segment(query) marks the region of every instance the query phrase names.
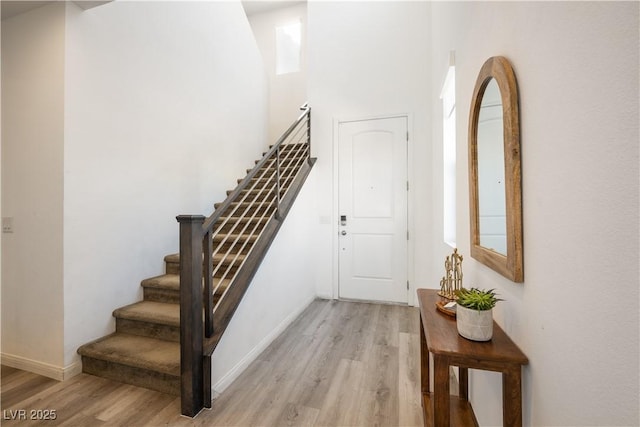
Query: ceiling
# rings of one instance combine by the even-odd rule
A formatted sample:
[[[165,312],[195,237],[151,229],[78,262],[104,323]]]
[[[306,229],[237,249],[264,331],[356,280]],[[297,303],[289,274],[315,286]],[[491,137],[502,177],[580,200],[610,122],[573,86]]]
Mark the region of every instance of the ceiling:
[[[0,2],[1,6],[1,19],[4,20],[36,8],[43,6],[47,4],[52,3],[52,1],[7,1],[3,0]]]
[[[242,4],[245,10],[245,13],[249,16],[256,14],[274,10],[293,6],[299,4],[305,3],[307,0],[299,1],[288,0],[272,1],[248,0],[243,0]]]
[[[52,0],[46,1],[34,1],[30,0],[26,1],[25,0],[19,1],[10,1],[0,0],[1,8],[1,19],[4,20],[39,7],[56,2]],[[111,2],[112,0],[73,0],[74,3],[81,8],[85,10]]]
[[[11,1],[1,0],[1,20],[7,19],[53,2],[53,0],[45,1],[39,1],[25,0],[19,1],[17,0]],[[303,3],[307,0],[298,1],[290,0],[271,1],[250,0],[241,2],[248,16],[269,11],[292,6]],[[106,1],[86,1],[75,1],[80,7],[87,6],[93,7],[98,4],[106,3]]]

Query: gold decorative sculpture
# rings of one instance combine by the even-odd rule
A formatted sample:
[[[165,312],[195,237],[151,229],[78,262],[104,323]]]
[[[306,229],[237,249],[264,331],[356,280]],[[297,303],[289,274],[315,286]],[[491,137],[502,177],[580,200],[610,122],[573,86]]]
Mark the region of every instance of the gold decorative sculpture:
[[[437,293],[443,297],[450,300],[456,300],[455,292],[460,289],[463,287],[462,281],[463,279],[462,267],[461,267],[463,259],[462,255],[459,255],[455,247],[452,255],[445,258],[445,274],[440,282],[440,292]]]

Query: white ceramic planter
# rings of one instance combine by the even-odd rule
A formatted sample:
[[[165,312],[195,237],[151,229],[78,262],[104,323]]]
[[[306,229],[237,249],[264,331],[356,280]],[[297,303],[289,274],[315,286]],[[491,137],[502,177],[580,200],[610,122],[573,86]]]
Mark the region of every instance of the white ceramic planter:
[[[465,338],[475,341],[488,341],[492,339],[493,323],[492,310],[479,311],[467,308],[457,305],[456,310],[456,320],[458,333]]]

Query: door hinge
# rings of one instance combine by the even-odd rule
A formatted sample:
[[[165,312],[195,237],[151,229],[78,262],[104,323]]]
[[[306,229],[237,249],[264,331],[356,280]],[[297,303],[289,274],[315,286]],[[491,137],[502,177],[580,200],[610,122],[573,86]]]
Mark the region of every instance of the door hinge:
[[[406,135],[406,140],[408,143],[409,139],[409,133],[407,130]]]
[[[409,181],[407,181],[406,184],[407,191],[409,191]]]
[[[409,231],[407,230],[406,236],[407,240],[411,239],[409,237]]]
[[[410,289],[409,282],[408,280],[407,282],[407,290],[409,290]]]

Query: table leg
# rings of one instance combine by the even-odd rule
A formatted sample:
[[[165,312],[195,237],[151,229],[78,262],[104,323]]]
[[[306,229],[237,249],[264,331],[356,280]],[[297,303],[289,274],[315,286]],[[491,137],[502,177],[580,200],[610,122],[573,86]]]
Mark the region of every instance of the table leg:
[[[509,368],[502,373],[503,387],[503,425],[511,427],[522,427],[522,409],[521,386],[521,368],[519,365],[514,367]]]
[[[461,399],[468,400],[468,368],[465,368],[459,367],[459,396]]]
[[[449,367],[448,358],[434,354],[434,408],[434,426],[441,427],[448,427],[450,424],[450,407]]]
[[[422,320],[422,316],[420,319],[420,340],[421,376],[421,391],[423,394],[430,392],[430,378],[429,353],[425,335]]]

